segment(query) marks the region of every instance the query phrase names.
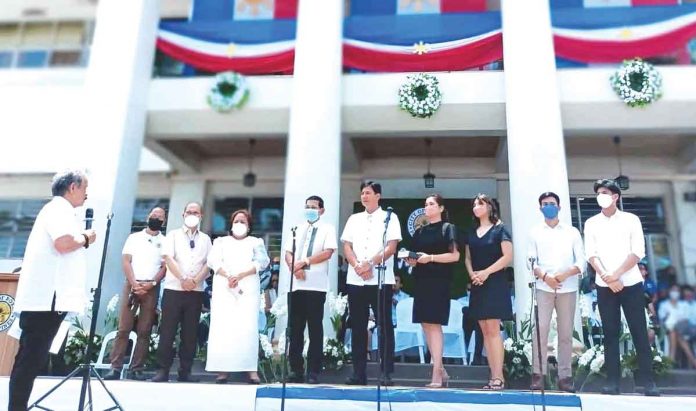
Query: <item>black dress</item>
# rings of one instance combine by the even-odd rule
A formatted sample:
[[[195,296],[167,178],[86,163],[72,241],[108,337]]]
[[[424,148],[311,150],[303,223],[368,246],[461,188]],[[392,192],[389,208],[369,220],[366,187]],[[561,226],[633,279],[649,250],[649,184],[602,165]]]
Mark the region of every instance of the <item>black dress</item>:
[[[450,289],[453,276],[454,263],[428,263],[416,265],[413,271],[415,282],[415,287],[412,319],[414,323],[448,324],[450,305]],[[443,233],[443,221],[423,226],[414,233],[412,244],[412,251],[425,253],[429,255],[436,254],[442,254],[450,252],[452,246],[457,247],[456,229],[453,224],[448,223]]]
[[[490,319],[513,320],[510,290],[505,272],[502,270],[490,275],[480,287],[472,283],[469,310],[469,316],[474,320]],[[501,245],[503,241],[512,241],[512,237],[502,223],[491,227],[483,236],[479,238],[474,227],[468,234],[466,240],[469,247],[472,269],[479,272],[489,267],[503,256]]]

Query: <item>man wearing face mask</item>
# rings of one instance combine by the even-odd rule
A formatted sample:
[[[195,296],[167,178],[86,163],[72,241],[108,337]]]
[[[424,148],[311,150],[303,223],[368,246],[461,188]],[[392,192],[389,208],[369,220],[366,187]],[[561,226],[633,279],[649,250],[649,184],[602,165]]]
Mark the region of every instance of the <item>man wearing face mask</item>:
[[[620,363],[619,350],[619,336],[621,328],[621,310],[623,310],[637,353],[639,368],[636,384],[645,386],[645,396],[660,396],[654,381],[651,350],[648,339],[642,279],[637,263],[645,256],[645,244],[641,222],[637,216],[617,209],[617,204],[622,192],[614,180],[603,179],[596,182],[594,186],[598,204],[602,207],[602,211],[585,222],[585,247],[589,262],[596,272],[595,280],[598,287],[598,303],[605,340],[605,362],[607,369],[608,381],[601,393],[613,395],[619,394]]]
[[[289,360],[292,373],[289,382],[301,383],[305,382],[302,353],[304,345],[304,329],[308,327],[309,343],[307,358],[307,384],[318,384],[318,376],[322,368],[323,346],[323,319],[325,298],[329,283],[329,260],[337,248],[336,229],[330,224],[320,221],[320,217],[324,214],[324,200],[318,196],[311,196],[305,201],[304,220],[297,228],[297,238],[295,254],[295,265],[291,267],[293,256],[291,247],[286,249],[285,260],[294,277],[289,318],[291,330],[289,353]]]
[[[159,283],[164,277],[166,270],[161,254],[161,249],[164,239],[161,230],[166,218],[164,208],[156,207],[148,214],[148,226],[144,230],[131,234],[126,241],[122,253],[122,265],[126,281],[119,302],[120,309],[118,331],[111,354],[111,372],[103,378],[107,380],[120,380],[123,366],[123,359],[129,343],[129,335],[132,330],[137,318],[137,342],[133,350],[131,361],[131,378],[135,380],[145,380],[144,371],[150,340],[150,333],[156,317],[156,308],[159,291]]]
[[[586,264],[581,235],[575,227],[560,222],[558,215],[560,208],[560,200],[558,195],[552,192],[544,192],[538,199],[540,210],[544,217],[544,222],[531,230],[527,257],[535,261],[533,273],[536,279],[536,296],[539,314],[539,323],[540,347],[537,346],[536,338],[532,338],[533,344],[533,361],[534,369],[530,389],[541,390],[547,366],[547,351],[549,328],[554,308],[557,316],[558,342],[558,388],[563,391],[574,392],[571,363],[573,326],[578,286],[577,275],[583,272]],[[541,348],[541,364],[539,364],[539,348]]]
[[[180,341],[178,350],[180,364],[177,380],[181,382],[197,382],[198,380],[191,376],[191,369],[195,352],[197,332],[203,301],[204,283],[209,274],[207,260],[212,244],[209,236],[199,230],[199,226],[203,216],[201,203],[191,201],[184,209],[184,226],[170,231],[162,244],[162,255],[167,268],[166,275],[162,284],[164,289],[161,306],[162,312],[157,359],[160,369],[151,381],[156,382],[168,382],[174,353],[173,346],[177,329],[181,324]]]

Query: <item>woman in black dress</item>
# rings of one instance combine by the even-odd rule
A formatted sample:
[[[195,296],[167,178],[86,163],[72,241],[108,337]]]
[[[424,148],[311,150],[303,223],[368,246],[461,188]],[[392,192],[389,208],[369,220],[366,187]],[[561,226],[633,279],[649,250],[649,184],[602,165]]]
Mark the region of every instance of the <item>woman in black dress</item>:
[[[511,235],[499,219],[497,207],[487,195],[479,193],[473,201],[474,227],[467,236],[465,263],[472,282],[469,313],[472,318],[478,320],[484,336],[484,346],[487,353],[490,371],[490,381],[483,389],[500,390],[504,388],[503,364],[504,360],[504,350],[500,330],[501,320],[512,320],[511,296],[504,269],[512,262],[513,255]]]
[[[456,236],[456,229],[454,225],[443,221],[443,214],[445,210],[442,197],[437,193],[426,197],[424,209],[428,224],[418,229],[414,234],[412,244],[412,251],[418,253],[418,259],[407,259],[408,264],[414,267],[415,286],[413,312],[413,323],[421,323],[425,334],[427,345],[433,362],[432,381],[425,387],[432,388],[440,388],[447,386],[448,376],[443,366],[442,360],[443,348],[443,338],[442,325],[448,325],[450,305],[450,290],[453,274],[453,266],[460,258]]]

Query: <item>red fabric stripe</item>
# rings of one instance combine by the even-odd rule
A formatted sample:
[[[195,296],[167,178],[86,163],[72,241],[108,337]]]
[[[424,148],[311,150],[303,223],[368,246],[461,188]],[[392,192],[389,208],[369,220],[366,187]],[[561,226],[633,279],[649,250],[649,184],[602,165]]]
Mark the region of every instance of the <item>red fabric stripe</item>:
[[[296,19],[297,15],[298,0],[275,0],[274,18],[279,19]]]
[[[442,13],[470,12],[479,12],[487,10],[487,0],[441,0],[440,7]]]
[[[677,0],[631,0],[633,6],[659,5],[675,5],[679,3],[679,1]]]
[[[663,55],[674,52],[681,48],[685,47],[687,42],[696,35],[696,22],[677,30],[656,37],[628,42],[610,41],[599,41],[581,40],[555,35],[554,40],[556,55],[563,58],[586,63],[620,62],[625,59],[630,59],[636,57],[651,57]]]
[[[174,59],[181,61],[198,69],[210,72],[219,72],[233,70],[245,74],[291,73],[293,69],[294,61],[294,49],[277,54],[254,57],[235,58],[219,57],[193,51],[176,45],[167,41],[157,38],[157,48]]]
[[[344,66],[362,70],[380,72],[407,72],[430,71],[444,71],[461,70],[479,67],[492,62],[502,59],[503,54],[502,39],[502,34],[498,34],[464,46],[443,51],[434,52],[421,55],[413,54],[394,53],[371,50],[351,45],[344,44],[343,49]]]

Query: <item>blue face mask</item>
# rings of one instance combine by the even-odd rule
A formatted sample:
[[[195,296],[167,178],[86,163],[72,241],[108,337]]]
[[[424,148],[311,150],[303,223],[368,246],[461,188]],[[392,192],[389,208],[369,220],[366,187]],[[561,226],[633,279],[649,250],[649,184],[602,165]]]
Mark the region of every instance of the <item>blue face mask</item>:
[[[315,209],[304,209],[304,211],[305,219],[309,222],[314,222],[318,220],[319,218],[319,210]]]
[[[545,218],[550,220],[554,219],[558,216],[559,210],[558,206],[549,204],[548,204],[541,207],[541,210]]]

